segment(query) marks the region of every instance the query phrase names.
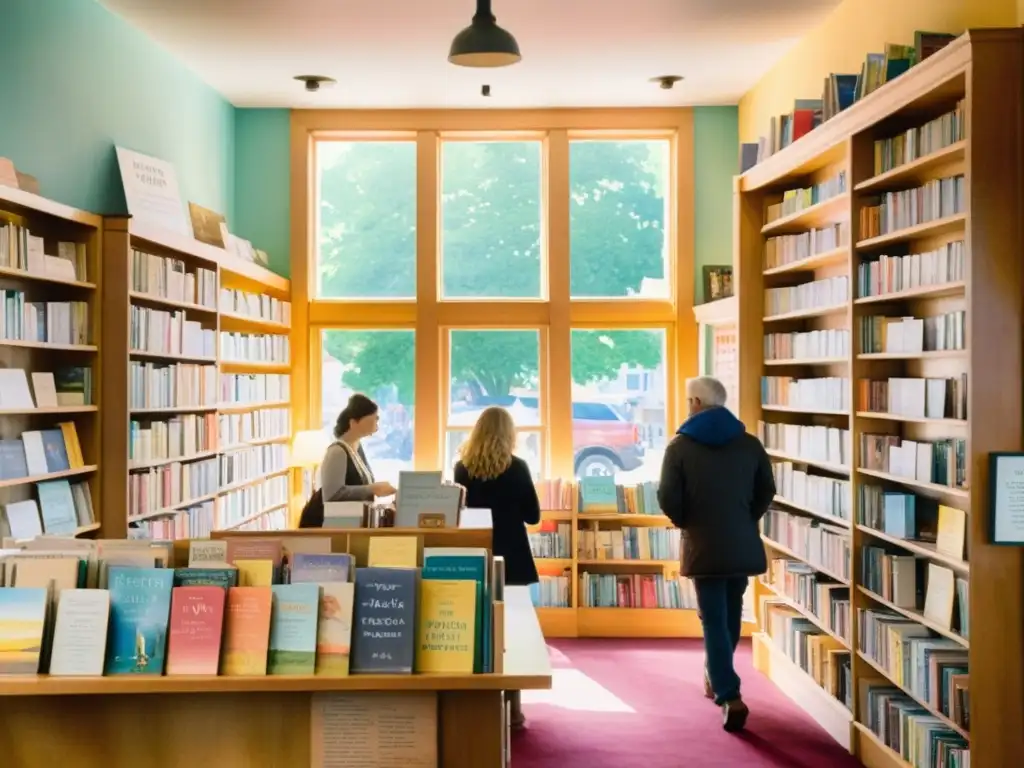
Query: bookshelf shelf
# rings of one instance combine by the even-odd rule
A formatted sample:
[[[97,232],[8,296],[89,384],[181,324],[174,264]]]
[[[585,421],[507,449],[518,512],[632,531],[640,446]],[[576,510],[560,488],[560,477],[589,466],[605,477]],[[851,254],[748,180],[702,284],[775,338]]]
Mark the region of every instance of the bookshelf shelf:
[[[762,539],[767,547],[793,560],[804,564],[839,583],[848,585],[850,580],[831,571],[821,564],[817,563],[787,547],[763,535]]]
[[[991,544],[988,454],[1024,448],[1024,402],[1018,396],[1024,372],[1024,237],[1018,223],[1024,206],[1024,171],[1015,160],[1023,140],[1018,92],[1024,87],[1024,31],[972,30],[736,179],[734,282],[737,290],[740,418],[775,448],[776,475],[808,484],[808,498],[829,500],[818,509],[848,509],[853,524],[844,524],[780,500],[767,522],[789,530],[778,538],[842,568],[825,569],[767,540],[774,557],[801,563],[791,577],[832,602],[815,604],[822,616],[844,616],[851,629],[848,647],[876,655],[839,657],[850,685],[844,690],[857,714],[846,734],[834,734],[871,768],[889,768],[911,764],[897,739],[884,731],[893,703],[880,692],[892,684],[873,659],[882,657],[869,646],[886,622],[909,628],[895,641],[910,664],[926,664],[920,659],[932,642],[954,649],[937,662],[944,696],[958,698],[969,684],[969,736],[961,721],[944,723],[959,753],[982,765],[1014,764],[1024,754],[1024,550]],[[787,234],[833,225],[846,228],[850,247],[833,262],[775,277],[766,268],[766,221],[769,206],[777,206],[789,191],[833,188],[840,173],[850,191],[840,203],[820,208],[813,225],[786,227]],[[810,643],[815,632],[829,633],[764,585],[758,585],[759,627],[794,627],[793,643]],[[812,345],[797,334],[838,335],[844,359],[801,361],[765,360],[765,335],[793,334],[773,340],[769,347]],[[762,392],[840,390],[847,408],[830,414],[762,404]],[[903,387],[933,387],[931,405],[908,406]],[[908,146],[924,155],[894,168],[882,164]],[[808,296],[834,305],[773,315],[769,307],[806,306]],[[923,725],[911,716],[902,744],[921,737]],[[768,650],[754,661],[774,678],[776,664]],[[829,716],[829,704],[801,704],[818,719]],[[898,322],[921,343],[887,334]],[[902,528],[888,524],[913,508]],[[879,221],[900,228],[880,236]],[[781,402],[829,402],[821,399],[772,399]],[[830,462],[802,461],[801,452]],[[787,289],[791,294],[766,294],[769,289]]]
[[[842,246],[837,248],[779,266],[764,270],[764,275],[768,276],[813,271],[818,268],[842,263],[849,259],[849,246]],[[830,207],[828,212],[833,212],[836,208]]]
[[[852,525],[850,522],[840,517],[816,510],[808,506],[802,505],[781,496],[776,496],[774,499],[775,503],[784,505],[794,510],[796,510],[824,521],[830,524],[848,528]]]
[[[796,407],[780,405],[772,405],[766,404],[761,406],[763,410],[797,414],[810,414],[837,416],[848,416],[847,411],[821,408],[812,408]]]
[[[96,471],[98,467],[95,465],[88,465],[82,467],[70,469],[65,471],[56,472],[20,478],[10,479],[0,481],[0,488],[8,488],[16,486],[69,478],[92,473]]]
[[[106,402],[115,404],[103,411],[105,454],[113,457],[100,475],[115,502],[108,511],[104,535],[114,538],[127,536],[129,526],[155,538],[174,539],[229,523],[232,530],[252,525],[273,529],[286,527],[291,480],[288,467],[274,464],[287,454],[291,404],[285,397],[291,366],[228,361],[224,344],[261,343],[261,339],[227,336],[234,333],[290,336],[290,282],[256,265],[241,264],[226,251],[175,232],[159,230],[134,219],[110,217],[104,221],[104,349],[110,353],[101,378]],[[265,383],[275,401],[235,403],[230,398],[262,391]],[[274,408],[289,411],[283,417],[253,418],[250,412]],[[181,476],[179,493],[164,495],[163,484]],[[127,456],[155,454],[176,458],[132,461]],[[182,340],[170,346],[162,341],[169,333]],[[190,500],[168,505],[169,499],[188,494]],[[264,375],[284,378],[264,381]]]
[[[72,344],[61,344],[46,342],[39,342],[20,340],[0,339],[0,346],[52,351],[94,353],[99,349],[94,345]]]
[[[772,220],[765,224],[760,231],[762,235],[774,235],[801,231],[814,228],[831,221],[834,217],[835,211],[849,204],[847,198],[847,193],[841,193],[804,208],[791,214]]]
[[[936,171],[945,166],[960,163],[964,160],[967,144],[967,140],[961,140],[933,152],[874,176],[855,185],[855,192],[867,192],[879,190],[887,190],[891,188],[918,184],[936,176]]]
[[[766,359],[763,363],[767,366],[780,366],[778,367],[793,366],[836,365],[844,364],[848,362],[845,358],[836,358],[798,358],[776,359]]]
[[[831,629],[824,620],[789,596],[776,589],[769,583],[759,579],[758,585],[772,593],[775,598],[783,602],[814,624],[823,632],[839,642],[848,649],[850,648],[850,641]]]
[[[51,275],[30,273],[26,270],[0,267],[0,277],[66,286],[77,288],[87,291],[94,291],[98,286],[92,282],[65,279]]]

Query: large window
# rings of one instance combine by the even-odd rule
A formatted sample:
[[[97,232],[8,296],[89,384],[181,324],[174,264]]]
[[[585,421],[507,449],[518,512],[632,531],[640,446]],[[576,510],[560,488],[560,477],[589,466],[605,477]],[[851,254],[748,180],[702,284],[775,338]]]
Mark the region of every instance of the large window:
[[[410,330],[324,330],[321,335],[321,426],[332,434],[338,417],[352,392],[362,392],[375,400],[381,409],[378,433],[363,441],[363,447],[376,478],[389,481],[397,486],[399,471],[413,469],[415,365],[415,333]]]
[[[665,367],[665,332],[661,330],[587,330],[572,330],[571,342],[573,391],[572,396],[572,430],[575,472],[577,476],[612,475],[621,483],[657,480],[666,443],[667,419],[667,379]]]
[[[323,299],[408,299],[416,297],[416,144],[412,141],[326,141],[317,143],[316,170],[319,195],[316,274],[316,296]]]
[[[444,298],[461,299],[499,298],[504,299],[536,299],[541,297],[541,220],[541,141],[446,141],[442,147],[442,194],[442,285]]]
[[[665,298],[669,296],[668,244],[667,233],[670,164],[670,144],[668,140],[635,141],[578,140],[570,143],[569,182],[570,186],[571,294],[574,298],[617,298],[622,297]]]
[[[537,330],[452,330],[449,334],[449,387],[446,438],[446,467],[450,468],[457,458],[458,447],[464,442],[481,412],[489,406],[501,406],[509,411],[518,429],[520,454],[539,476],[542,464],[541,446],[540,337]]]

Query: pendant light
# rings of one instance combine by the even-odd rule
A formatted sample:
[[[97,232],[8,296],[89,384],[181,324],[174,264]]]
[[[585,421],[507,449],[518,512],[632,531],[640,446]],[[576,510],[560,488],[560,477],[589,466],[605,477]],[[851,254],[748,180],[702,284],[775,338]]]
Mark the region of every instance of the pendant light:
[[[456,35],[452,42],[448,59],[451,63],[461,66],[479,68],[491,68],[507,66],[519,62],[521,58],[519,47],[513,35],[496,24],[496,19],[491,10],[491,0],[476,0],[476,11],[471,24]]]

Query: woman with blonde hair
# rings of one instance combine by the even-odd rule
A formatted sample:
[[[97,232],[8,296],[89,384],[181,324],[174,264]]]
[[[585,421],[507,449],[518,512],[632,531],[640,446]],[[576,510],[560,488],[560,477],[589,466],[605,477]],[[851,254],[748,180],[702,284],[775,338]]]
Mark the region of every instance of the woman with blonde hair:
[[[537,582],[539,578],[530,547],[526,525],[534,525],[540,522],[540,504],[529,468],[525,461],[513,454],[516,442],[515,428],[511,415],[501,407],[490,407],[482,412],[468,439],[460,449],[461,460],[455,466],[454,481],[466,488],[466,507],[490,509],[492,514],[492,546],[494,555],[504,557],[506,585],[529,585]],[[519,692],[509,692],[513,727],[521,728],[525,721],[520,706]]]

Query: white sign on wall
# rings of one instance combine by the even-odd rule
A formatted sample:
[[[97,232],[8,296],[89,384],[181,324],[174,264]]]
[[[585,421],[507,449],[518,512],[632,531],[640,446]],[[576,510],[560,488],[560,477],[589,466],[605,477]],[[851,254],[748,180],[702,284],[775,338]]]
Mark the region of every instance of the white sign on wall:
[[[140,222],[191,237],[192,233],[181,198],[174,167],[168,162],[132,151],[118,146],[116,151],[129,214]]]

